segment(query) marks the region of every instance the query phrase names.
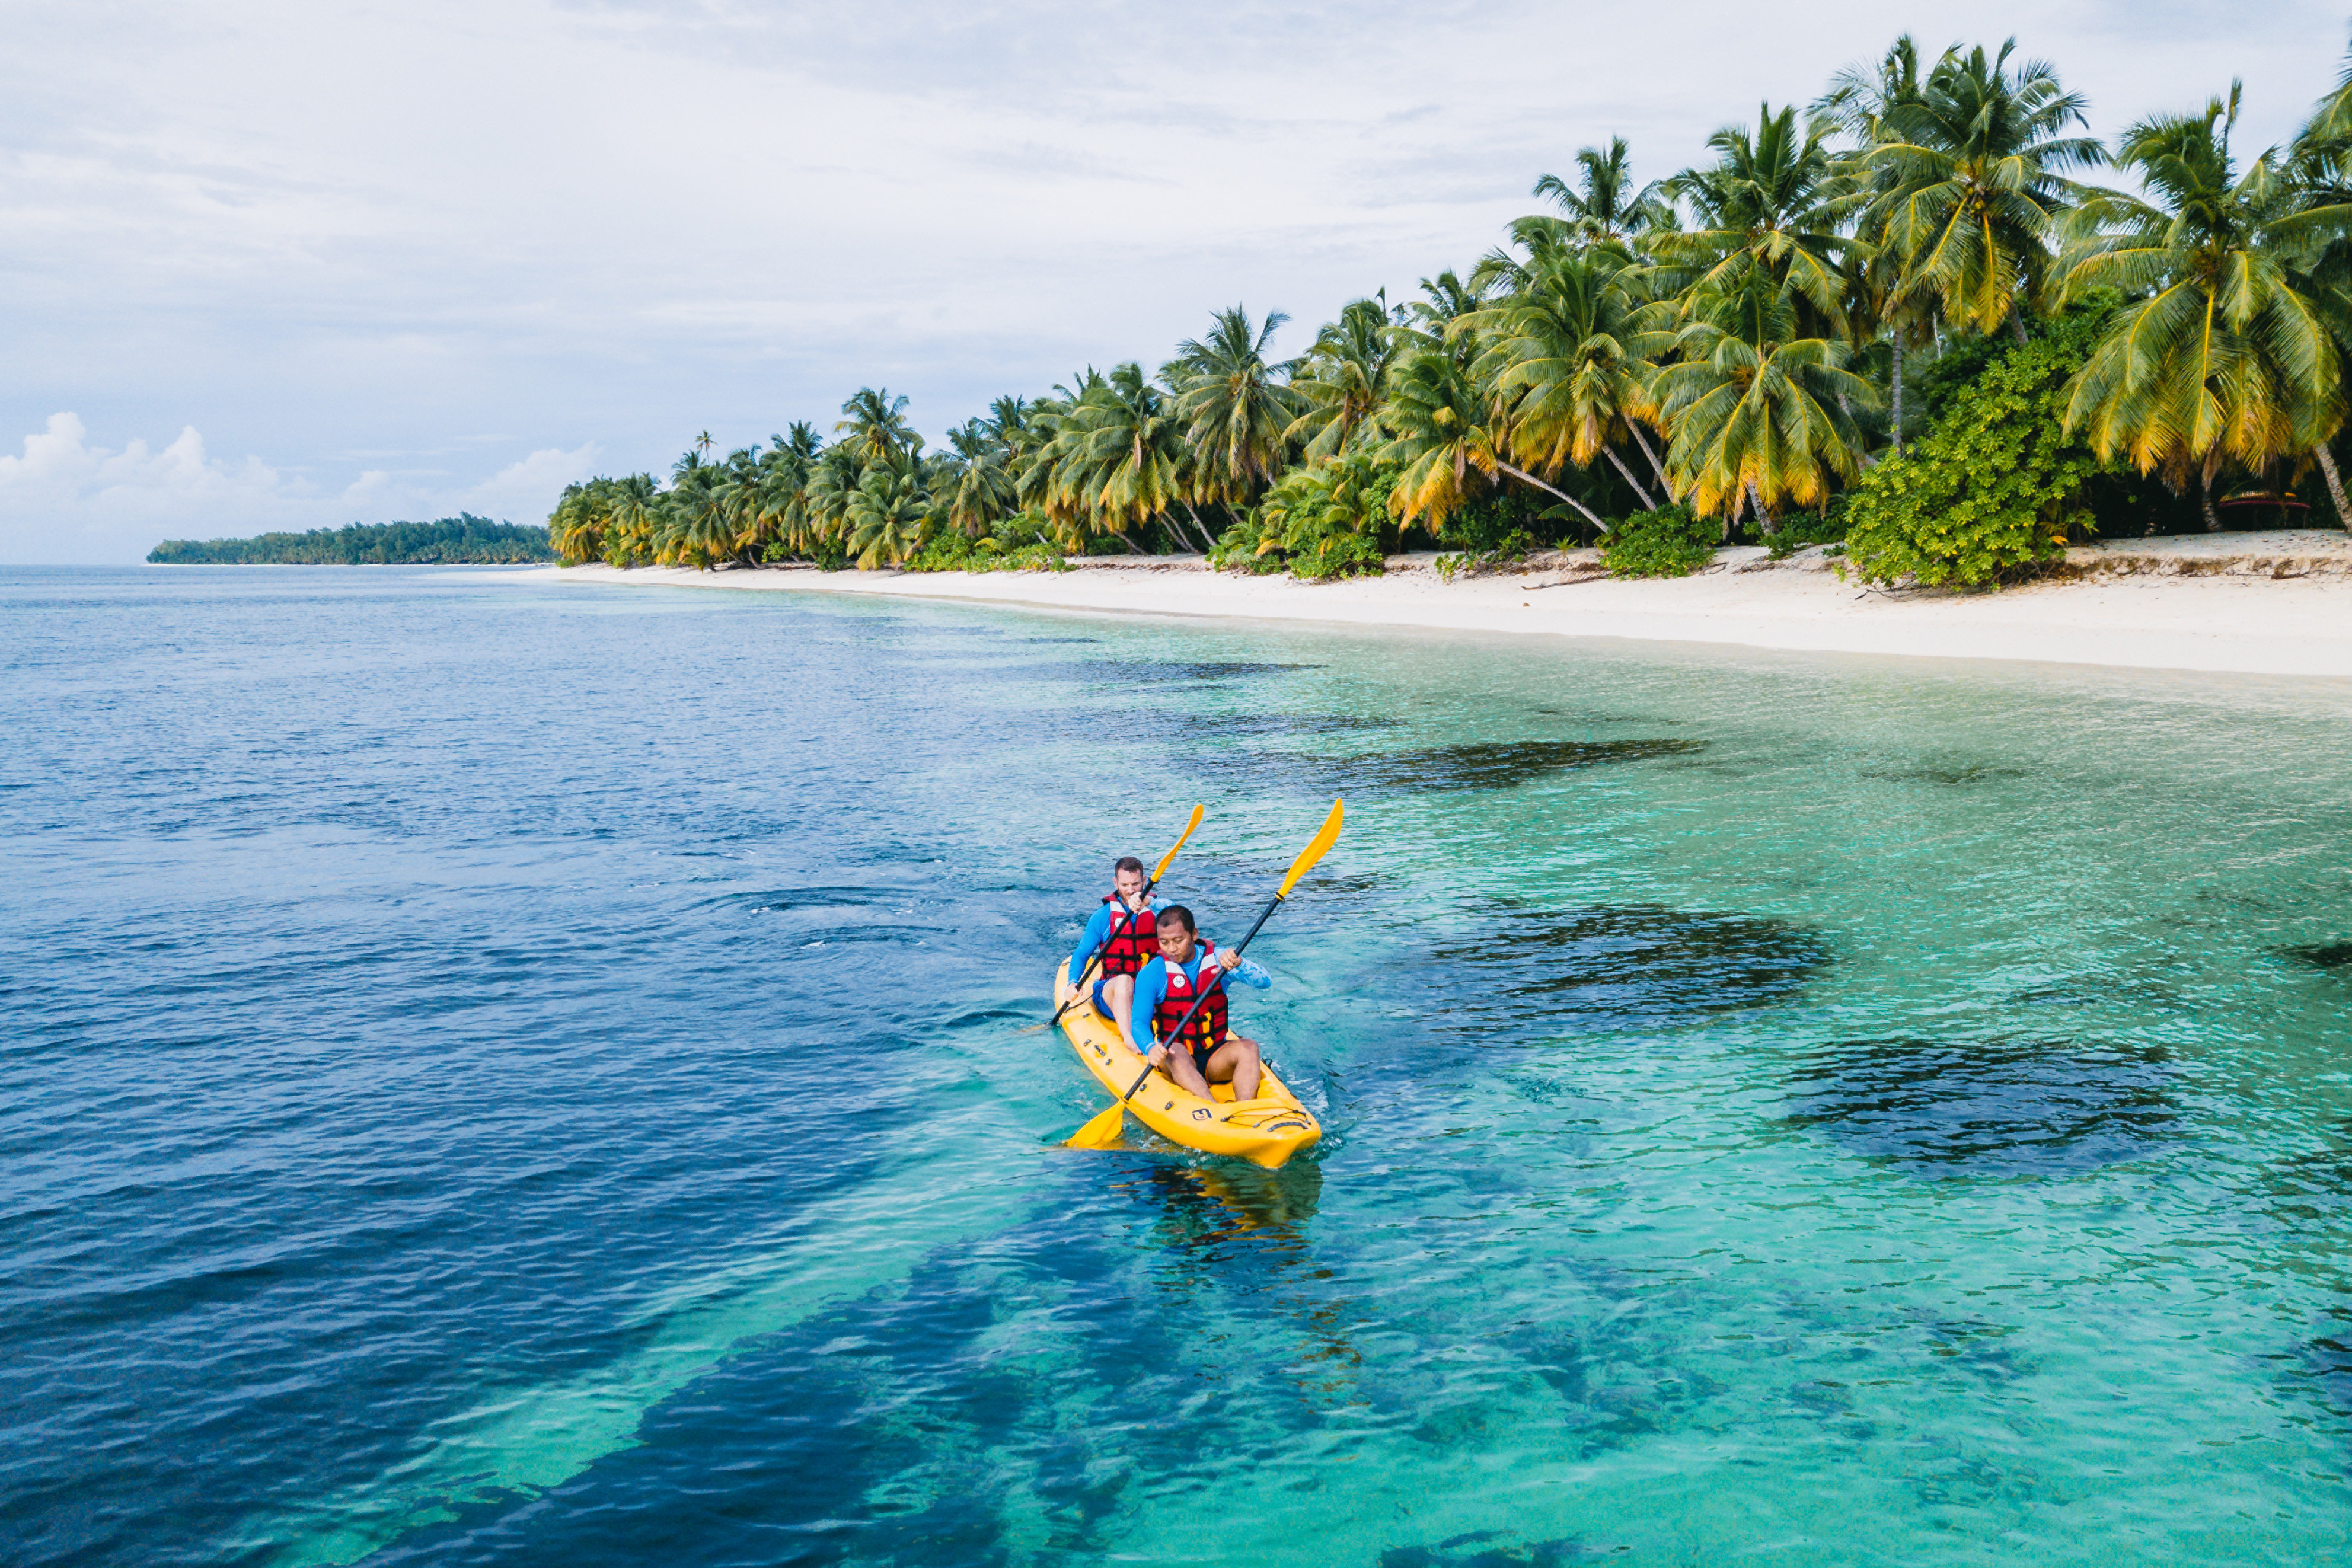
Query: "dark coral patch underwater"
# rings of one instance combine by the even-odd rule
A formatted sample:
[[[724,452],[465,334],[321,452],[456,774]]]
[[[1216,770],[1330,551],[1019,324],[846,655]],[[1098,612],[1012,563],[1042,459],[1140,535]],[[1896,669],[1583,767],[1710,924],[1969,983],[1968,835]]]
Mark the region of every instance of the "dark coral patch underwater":
[[[1343,766],[1359,786],[1430,790],[1507,789],[1565,770],[1683,755],[1702,750],[1706,742],[1687,739],[1653,738],[1596,741],[1533,740],[1457,745],[1360,757]]]
[[[2159,1050],[2066,1040],[1890,1039],[1843,1041],[1826,1046],[1790,1079],[1790,1125],[1822,1128],[1852,1151],[1931,1176],[2075,1174],[2137,1157],[2149,1151],[2177,1119],[2168,1059]]]
[[[1663,1024],[1697,1015],[1771,1004],[1792,997],[1833,960],[1822,934],[1793,922],[1760,915],[1681,911],[1654,905],[1606,905],[1556,911],[1502,910],[1493,917],[1493,934],[1480,940],[1435,950],[1433,961],[1475,971],[1479,988],[1515,998],[1515,1010],[1605,1017],[1620,1022]]]

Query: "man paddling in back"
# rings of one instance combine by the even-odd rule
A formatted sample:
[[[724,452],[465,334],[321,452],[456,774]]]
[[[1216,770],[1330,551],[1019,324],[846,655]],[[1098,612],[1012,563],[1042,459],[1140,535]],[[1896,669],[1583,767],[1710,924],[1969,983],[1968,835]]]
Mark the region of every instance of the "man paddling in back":
[[[1128,1032],[1137,975],[1156,955],[1155,925],[1144,867],[1138,858],[1129,855],[1115,862],[1113,894],[1106,896],[1088,921],[1069,960],[1068,974],[1072,986],[1082,984],[1089,963],[1099,957],[1091,988],[1094,1009]]]
[[[1193,916],[1186,906],[1173,904],[1157,913],[1158,956],[1143,967],[1133,982],[1133,1010],[1149,1019],[1153,1041],[1147,1059],[1183,1089],[1202,1099],[1211,1099],[1211,1082],[1232,1082],[1236,1100],[1255,1099],[1260,1083],[1261,1056],[1255,1041],[1229,1032],[1225,988],[1235,980],[1257,989],[1270,988],[1273,978],[1261,966],[1197,936]],[[1129,1047],[1141,1051],[1131,1028],[1120,1021]],[[1168,1038],[1191,1012],[1181,1040]],[[1205,984],[1208,993],[1196,1010],[1193,1006]],[[1223,975],[1213,978],[1212,966]]]

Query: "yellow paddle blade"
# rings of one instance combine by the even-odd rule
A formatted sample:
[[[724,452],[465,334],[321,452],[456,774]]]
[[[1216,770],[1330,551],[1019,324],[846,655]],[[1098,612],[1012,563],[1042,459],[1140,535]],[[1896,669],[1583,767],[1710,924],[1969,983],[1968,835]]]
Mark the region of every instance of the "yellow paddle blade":
[[[1339,836],[1343,822],[1343,801],[1336,800],[1322,827],[1314,838],[1291,864],[1277,891],[1276,898],[1286,898],[1301,876],[1322,858]]]
[[[1101,1150],[1118,1147],[1123,1136],[1124,1103],[1120,1102],[1087,1121],[1066,1143],[1066,1146],[1083,1149]]]
[[[1204,805],[1196,804],[1192,812],[1188,825],[1174,845],[1169,850],[1153,871],[1150,880],[1155,883],[1161,878],[1194,830],[1199,826],[1204,816]]]

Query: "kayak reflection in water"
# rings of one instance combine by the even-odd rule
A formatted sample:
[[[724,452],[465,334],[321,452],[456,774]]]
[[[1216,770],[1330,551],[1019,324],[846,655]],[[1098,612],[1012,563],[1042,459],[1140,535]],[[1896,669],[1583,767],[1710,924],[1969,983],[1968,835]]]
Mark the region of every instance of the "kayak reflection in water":
[[[1255,1099],[1260,1083],[1261,1058],[1257,1042],[1229,1031],[1226,988],[1235,980],[1257,989],[1270,988],[1273,977],[1259,965],[1197,936],[1193,916],[1183,905],[1171,905],[1157,914],[1158,956],[1146,965],[1134,979],[1134,1010],[1149,1019],[1153,1040],[1147,1059],[1189,1093],[1209,1100],[1212,1082],[1232,1082],[1236,1100]],[[1128,1020],[1118,1019],[1130,1047],[1142,1051]],[[1169,1038],[1190,1012],[1181,1040]],[[1222,969],[1222,979],[1203,975],[1207,965]],[[1194,1009],[1205,983],[1206,996]]]
[[[1067,973],[1080,985],[1091,964],[1097,966],[1090,994],[1097,1011],[1128,1031],[1137,974],[1155,957],[1155,918],[1150,909],[1151,894],[1141,862],[1128,855],[1114,862],[1114,893],[1105,896],[1087,924],[1069,961]]]

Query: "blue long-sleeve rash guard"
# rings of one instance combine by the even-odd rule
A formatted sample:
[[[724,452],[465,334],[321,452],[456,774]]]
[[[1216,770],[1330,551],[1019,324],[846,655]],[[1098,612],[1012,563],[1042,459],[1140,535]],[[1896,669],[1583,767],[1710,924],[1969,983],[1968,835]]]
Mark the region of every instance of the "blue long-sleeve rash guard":
[[[1166,998],[1168,962],[1165,957],[1155,957],[1138,974],[1130,1021],[1143,1020],[1148,1037],[1155,1009]],[[1271,988],[1272,976],[1255,962],[1244,957],[1237,967],[1223,976],[1225,986],[1237,982],[1260,989]],[[1197,989],[1203,963],[1210,961],[1206,942],[1196,946],[1193,959],[1182,967],[1187,977]],[[1126,1042],[1140,1053],[1149,1052],[1150,1041],[1139,1044],[1130,1026]]]

